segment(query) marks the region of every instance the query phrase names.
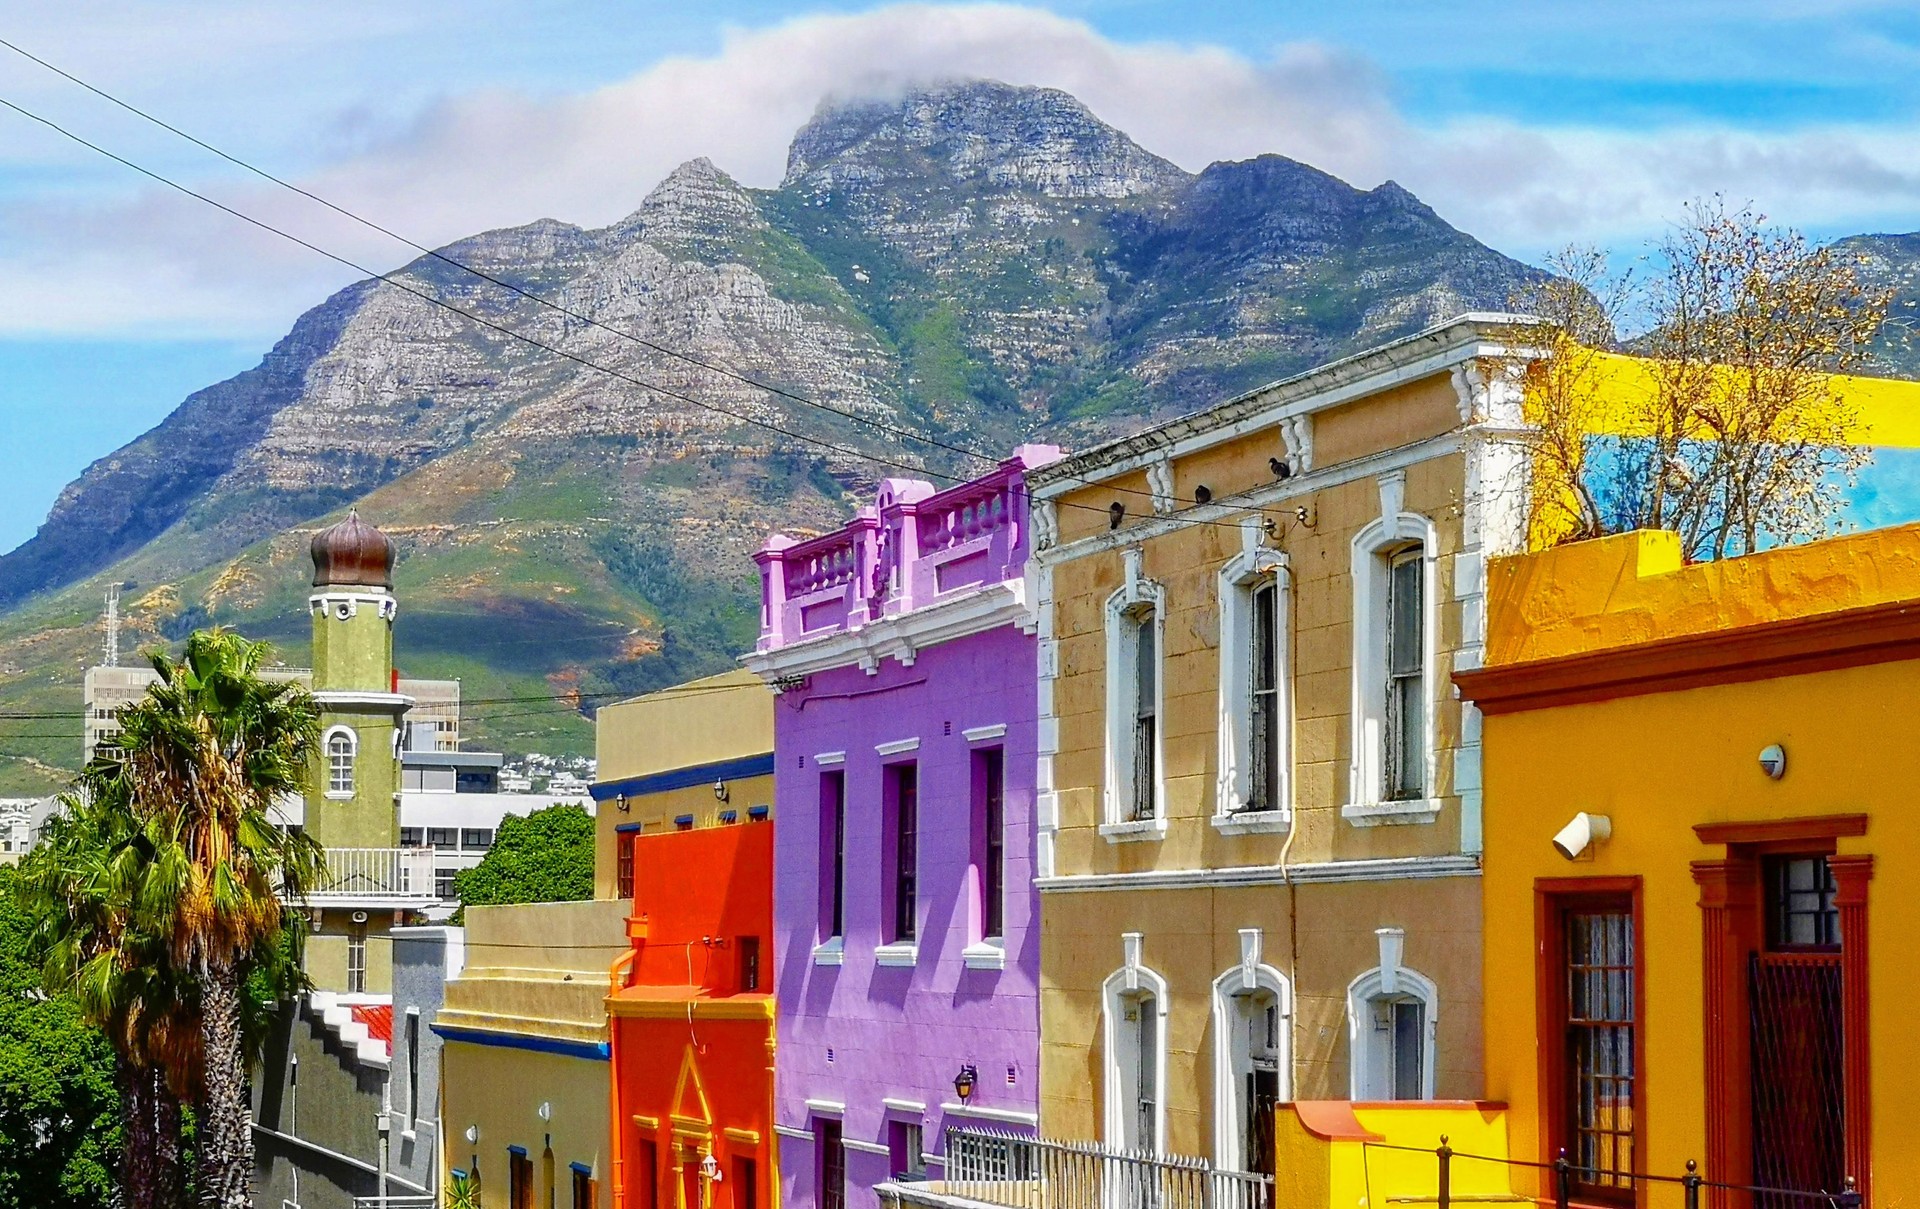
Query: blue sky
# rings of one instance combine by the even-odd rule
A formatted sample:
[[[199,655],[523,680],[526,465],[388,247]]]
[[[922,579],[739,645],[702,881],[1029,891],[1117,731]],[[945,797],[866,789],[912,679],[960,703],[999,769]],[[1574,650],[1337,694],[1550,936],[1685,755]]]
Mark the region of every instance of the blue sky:
[[[1827,0],[1573,4],[1494,0],[1172,4],[1103,0],[1027,5],[669,4],[651,0],[195,0],[12,0],[0,14],[0,34],[212,140],[430,242],[541,216],[598,224],[620,217],[675,163],[702,153],[750,185],[777,184],[785,141],[826,92],[878,91],[940,76],[979,75],[1065,87],[1149,148],[1189,168],[1273,150],[1369,186],[1396,178],[1465,230],[1524,258],[1578,239],[1632,251],[1688,198],[1718,189],[1819,236],[1920,226],[1920,4]],[[13,455],[0,482],[0,550],[27,538],[66,481],[165,415],[188,391],[251,365],[300,311],[347,281],[348,274],[155,189],[8,113],[0,112],[0,445]],[[378,267],[407,259],[395,246],[341,226],[0,50],[0,95]]]

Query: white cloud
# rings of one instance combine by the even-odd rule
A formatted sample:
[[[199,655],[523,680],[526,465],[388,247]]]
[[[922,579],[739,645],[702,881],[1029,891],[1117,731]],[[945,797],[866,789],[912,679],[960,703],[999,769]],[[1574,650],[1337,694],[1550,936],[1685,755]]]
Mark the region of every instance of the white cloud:
[[[1300,42],[1257,54],[1240,47],[1114,42],[1080,21],[1016,5],[900,5],[727,32],[713,54],[664,58],[622,82],[577,95],[533,96],[511,91],[464,92],[438,101],[392,134],[394,115],[366,111],[364,98],[313,127],[352,132],[337,145],[353,148],[301,178],[318,191],[429,243],[544,216],[590,225],[616,220],[676,163],[703,154],[748,184],[774,185],[782,176],[786,143],[824,95],[872,94],[937,79],[978,76],[1064,88],[1148,148],[1194,171],[1213,161],[1279,151],[1368,187],[1393,176],[1459,226],[1506,250],[1540,249],[1573,239],[1619,241],[1654,230],[1688,198],[1717,189],[1801,226],[1911,222],[1920,204],[1920,128],[1841,127],[1768,134],[1699,127],[1635,133],[1475,120],[1421,129],[1397,112],[1383,77],[1364,57]],[[351,274],[158,188],[82,206],[67,196],[24,197],[0,213],[0,332],[180,332],[269,336]],[[270,187],[226,175],[212,186],[222,198],[382,268],[407,260],[406,252]],[[0,160],[51,154],[43,137]]]

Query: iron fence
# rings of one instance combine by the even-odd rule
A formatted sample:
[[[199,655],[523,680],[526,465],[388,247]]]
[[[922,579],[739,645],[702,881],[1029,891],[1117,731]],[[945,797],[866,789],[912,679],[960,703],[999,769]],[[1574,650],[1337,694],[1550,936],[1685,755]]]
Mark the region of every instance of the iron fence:
[[[1208,1161],[1195,1157],[1112,1151],[1092,1143],[1066,1142],[976,1128],[948,1127],[945,1136],[945,1179],[927,1191],[1009,1209],[1273,1209],[1273,1177],[1258,1173],[1217,1170]]]
[[[353,1209],[436,1209],[436,1196],[429,1194],[401,1195],[355,1197],[352,1203]]]
[[[1582,1168],[1570,1161],[1564,1148],[1553,1163],[1531,1162],[1508,1157],[1472,1154],[1453,1150],[1446,1135],[1441,1136],[1438,1147],[1430,1149],[1379,1142],[1362,1142],[1362,1148],[1433,1154],[1437,1165],[1436,1197],[1402,1198],[1386,1194],[1386,1203],[1429,1202],[1441,1209],[1450,1209],[1455,1203],[1486,1202],[1486,1195],[1454,1196],[1451,1187],[1454,1164],[1461,1161],[1490,1163],[1548,1173],[1554,1209],[1568,1209],[1574,1203],[1576,1182],[1582,1177],[1596,1177],[1610,1173]],[[1686,1209],[1700,1209],[1702,1189],[1715,1189],[1752,1194],[1754,1205],[1775,1209],[1864,1209],[1864,1200],[1851,1176],[1843,1178],[1838,1189],[1817,1191],[1713,1181],[1700,1173],[1696,1161],[1688,1160],[1684,1176],[1634,1173],[1628,1182],[1678,1187]]]

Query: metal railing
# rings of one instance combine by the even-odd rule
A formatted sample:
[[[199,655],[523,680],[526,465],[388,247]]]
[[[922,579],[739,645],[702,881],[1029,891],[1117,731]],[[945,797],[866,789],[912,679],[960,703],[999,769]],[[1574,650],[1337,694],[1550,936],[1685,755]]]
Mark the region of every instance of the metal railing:
[[[1207,1161],[1198,1157],[1110,1151],[1097,1144],[1034,1138],[979,1128],[948,1127],[945,1136],[945,1179],[926,1188],[932,1196],[946,1195],[1010,1209],[1273,1209],[1273,1177],[1257,1173],[1217,1170]]]
[[[431,1194],[417,1195],[416,1194],[356,1197],[352,1203],[353,1209],[436,1209],[437,1198]]]
[[[1383,1190],[1384,1204],[1433,1204],[1439,1209],[1450,1209],[1455,1203],[1480,1203],[1493,1199],[1481,1194],[1456,1198],[1451,1190],[1454,1165],[1460,1162],[1490,1163],[1542,1172],[1550,1185],[1554,1209],[1568,1209],[1578,1200],[1587,1200],[1576,1187],[1583,1176],[1605,1181],[1615,1178],[1613,1173],[1584,1168],[1570,1161],[1564,1148],[1553,1163],[1532,1162],[1500,1156],[1474,1154],[1452,1150],[1447,1136],[1442,1134],[1438,1146],[1431,1149],[1380,1142],[1362,1142],[1363,1151],[1370,1149],[1432,1154],[1438,1166],[1435,1197],[1395,1197],[1391,1189]],[[1845,1177],[1839,1190],[1815,1191],[1714,1181],[1702,1175],[1695,1160],[1688,1160],[1685,1175],[1674,1176],[1634,1172],[1621,1178],[1620,1190],[1630,1192],[1634,1184],[1677,1186],[1686,1209],[1700,1209],[1703,1188],[1751,1194],[1754,1206],[1775,1209],[1863,1209],[1864,1199],[1851,1176]],[[1530,1198],[1514,1196],[1511,1200],[1522,1203]]]
[[[330,848],[325,851],[325,872],[307,894],[308,901],[405,898],[426,902],[437,901],[434,873],[434,849],[425,847],[410,848]]]

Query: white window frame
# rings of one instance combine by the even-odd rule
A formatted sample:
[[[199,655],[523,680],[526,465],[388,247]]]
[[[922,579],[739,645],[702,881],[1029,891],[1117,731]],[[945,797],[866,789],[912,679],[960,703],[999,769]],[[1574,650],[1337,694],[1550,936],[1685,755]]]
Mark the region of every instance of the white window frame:
[[[1103,789],[1104,822],[1098,830],[1111,842],[1160,839],[1166,834],[1164,669],[1165,665],[1165,588],[1142,575],[1142,552],[1137,546],[1125,550],[1125,582],[1105,603],[1106,671],[1105,782]],[[1137,712],[1137,675],[1135,663],[1139,628],[1138,612],[1151,608],[1156,657],[1153,681],[1155,717],[1155,777],[1151,787],[1154,806],[1153,818],[1141,820],[1129,819],[1134,787],[1134,728]]]
[[[1103,1140],[1111,1147],[1165,1154],[1169,993],[1165,978],[1139,963],[1141,935],[1129,932],[1123,939],[1128,961],[1102,983],[1102,1021],[1105,1059],[1103,1107]],[[1128,1036],[1131,1030],[1124,1028],[1127,1003],[1150,997],[1158,1018],[1156,1031],[1157,1052],[1147,1058],[1152,1062],[1156,1081],[1154,1137],[1149,1144],[1127,1145],[1128,1120],[1134,1108],[1127,1093],[1123,1062],[1137,1058],[1137,1042]]]
[[[348,993],[353,994],[365,993],[368,963],[367,954],[367,926],[363,924],[352,924],[347,935],[347,978]]]
[[[1244,1142],[1241,1125],[1246,1118],[1234,1044],[1235,997],[1250,991],[1268,991],[1276,996],[1281,1022],[1278,1064],[1280,1101],[1292,1100],[1292,1024],[1294,1007],[1290,983],[1280,971],[1259,961],[1238,965],[1222,973],[1212,984],[1214,1163],[1218,1170],[1241,1170]]]
[[[1398,473],[1381,477],[1382,515],[1355,533],[1351,546],[1351,575],[1353,602],[1353,636],[1350,777],[1348,801],[1341,816],[1357,826],[1434,822],[1439,815],[1437,722],[1438,610],[1438,532],[1431,519],[1400,509],[1405,479]],[[1412,799],[1392,799],[1386,793],[1387,651],[1388,597],[1391,567],[1396,556],[1417,545],[1420,549],[1422,593],[1423,794]]]
[[[326,790],[324,796],[330,800],[349,800],[354,797],[357,780],[357,766],[358,736],[356,731],[346,725],[337,725],[328,729],[323,736],[322,749],[326,765]],[[334,740],[344,738],[346,742],[346,789],[336,789]]]
[[[1421,1078],[1422,1100],[1434,1099],[1438,1011],[1437,985],[1429,978],[1404,966],[1394,968],[1394,990],[1385,990],[1386,978],[1381,967],[1377,966],[1354,979],[1347,991],[1349,1038],[1350,1098],[1355,1101],[1390,1101],[1392,1088],[1380,1089],[1372,1078],[1375,1059],[1371,1004],[1382,996],[1422,1001],[1424,1008],[1424,1031]]]
[[[1251,523],[1243,529],[1243,549],[1219,568],[1217,593],[1220,613],[1217,776],[1212,826],[1223,834],[1283,832],[1290,826],[1292,813],[1292,702],[1290,624],[1292,582],[1284,553],[1259,545],[1260,527]],[[1251,793],[1252,753],[1252,632],[1254,592],[1271,578],[1276,590],[1275,653],[1276,714],[1279,736],[1275,783],[1276,808],[1256,812],[1244,809]]]

